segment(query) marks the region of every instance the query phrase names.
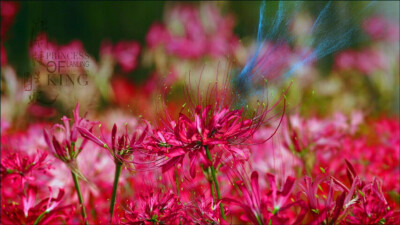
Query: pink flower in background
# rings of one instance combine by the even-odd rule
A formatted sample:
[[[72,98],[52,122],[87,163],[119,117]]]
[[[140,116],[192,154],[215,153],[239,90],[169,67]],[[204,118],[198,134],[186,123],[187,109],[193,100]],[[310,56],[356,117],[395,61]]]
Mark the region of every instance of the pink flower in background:
[[[7,58],[7,54],[6,50],[4,46],[5,39],[7,39],[6,34],[13,23],[16,15],[19,9],[19,4],[18,2],[6,1],[1,1],[1,9],[0,13],[1,19],[1,30],[0,34],[1,42],[1,66],[5,65],[8,62]]]
[[[160,46],[158,45],[163,45],[167,44],[170,40],[171,37],[170,36],[169,32],[163,24],[157,23],[153,23],[150,28],[146,36],[146,41],[147,45],[150,49]]]
[[[176,5],[169,11],[167,11],[167,20],[164,24],[158,23],[154,23],[151,27],[146,37],[147,45],[152,49],[157,46],[164,46],[168,54],[176,55],[181,58],[196,59],[208,55],[215,57],[231,55],[239,44],[239,40],[232,31],[235,23],[232,15],[222,16],[216,7],[211,4],[205,4],[199,9],[190,5],[183,5]]]
[[[69,71],[81,71],[88,66],[87,61],[90,57],[85,50],[83,45],[81,41],[77,40],[72,41],[65,45],[59,45],[56,43],[49,40],[47,34],[41,32],[36,38],[30,46],[29,53],[31,58],[37,61],[51,73],[61,73]]]
[[[252,71],[261,74],[266,78],[271,79],[275,78],[283,74],[284,71],[287,70],[291,62],[294,59],[295,55],[290,48],[288,44],[284,43],[281,44],[277,43],[276,44],[270,43],[265,43],[260,52],[257,60],[256,67],[258,71]]]
[[[19,9],[19,4],[18,2],[6,1],[1,1],[1,9],[0,13],[1,17],[1,33],[0,35],[3,43],[5,36],[5,35],[14,21],[14,17],[15,17]]]
[[[397,22],[391,21],[387,19],[382,16],[374,16],[364,21],[362,26],[365,32],[374,40],[380,41],[381,40],[386,41],[390,41],[395,42],[399,40],[399,24],[397,20]]]
[[[116,61],[121,67],[121,68],[124,73],[128,73],[132,71],[137,67],[138,63],[138,59],[140,52],[140,46],[138,42],[134,41],[121,41],[116,44],[113,49],[113,55]]]
[[[7,58],[7,53],[2,43],[1,45],[1,66],[5,65],[5,63],[6,65],[8,61]]]
[[[370,49],[359,50],[361,51],[350,50],[346,50],[341,52],[335,56],[335,63],[334,67],[339,71],[346,70],[355,70],[368,75],[378,70],[383,70],[387,68],[386,58],[382,53],[376,50]]]

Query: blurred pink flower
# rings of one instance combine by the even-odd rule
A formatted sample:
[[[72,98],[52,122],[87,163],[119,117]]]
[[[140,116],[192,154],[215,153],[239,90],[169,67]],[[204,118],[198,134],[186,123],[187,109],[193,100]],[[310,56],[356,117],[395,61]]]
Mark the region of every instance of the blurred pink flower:
[[[80,40],[74,40],[69,43],[65,45],[59,45],[55,42],[50,41],[45,33],[42,33],[37,36],[35,40],[31,43],[29,51],[30,57],[38,62],[44,66],[49,72],[54,73],[63,73],[76,70],[80,71],[88,66],[87,61],[90,57],[87,52],[86,52],[82,43]]]
[[[181,4],[182,5],[175,5],[171,10],[167,12],[167,20],[164,24],[158,23],[154,23],[151,27],[146,37],[147,45],[152,49],[158,46],[164,46],[168,54],[176,55],[181,58],[196,59],[208,55],[215,57],[231,55],[239,44],[239,39],[233,34],[233,28],[235,23],[232,15],[222,16],[217,8],[212,4],[205,4],[197,8],[193,6]]]
[[[146,36],[146,42],[149,48],[151,49],[160,46],[158,45],[163,45],[167,44],[170,40],[170,35],[168,31],[164,25],[156,22],[152,24]]]
[[[2,43],[1,44],[1,66],[2,66],[6,64],[7,64],[8,60],[7,59],[7,53]]]
[[[364,30],[373,40],[377,40],[390,41],[395,42],[399,40],[399,23],[397,22],[391,21],[387,19],[382,16],[375,16],[370,18],[369,18],[364,21],[362,26]]]
[[[18,2],[6,1],[1,1],[1,7],[0,11],[1,21],[1,30],[0,35],[1,43],[1,66],[2,66],[8,63],[6,50],[4,47],[4,43],[6,39],[6,34],[13,23],[14,21],[15,16],[17,13],[19,9],[19,4]]]
[[[19,4],[18,2],[6,1],[1,1],[1,9],[0,13],[1,17],[1,31],[0,36],[2,40],[1,41],[3,42],[5,35],[9,29],[12,24],[14,20],[14,18],[17,13],[19,9]]]
[[[386,58],[382,53],[376,50],[370,49],[365,49],[360,51],[350,50],[346,50],[339,53],[335,56],[335,63],[334,67],[339,71],[346,70],[355,70],[367,75],[368,75],[378,70],[383,70],[387,68]]]
[[[116,44],[113,49],[113,55],[116,61],[121,67],[121,68],[124,73],[128,73],[132,71],[137,67],[138,63],[138,59],[140,52],[140,46],[138,42],[134,41],[121,41]]]

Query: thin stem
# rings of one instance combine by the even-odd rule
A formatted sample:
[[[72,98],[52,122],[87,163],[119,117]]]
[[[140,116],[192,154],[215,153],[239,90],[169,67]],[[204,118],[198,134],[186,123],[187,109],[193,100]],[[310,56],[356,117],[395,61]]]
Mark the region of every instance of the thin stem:
[[[221,200],[221,196],[217,179],[216,174],[215,168],[214,168],[211,155],[209,150],[208,147],[209,146],[204,146],[204,147],[206,151],[207,156],[211,164],[210,166],[212,175],[214,181],[214,185],[217,193],[218,200]],[[225,214],[222,202],[220,202],[220,209],[222,218],[225,219]]]
[[[213,180],[208,179],[208,180],[210,187],[211,196],[214,201],[215,199],[215,193],[213,185]],[[208,170],[207,171],[208,175],[211,176],[212,176],[211,173],[211,169],[210,169]]]
[[[35,220],[33,225],[37,225],[40,221],[44,215],[48,213],[46,210],[45,212],[44,212],[38,216],[36,220]]]
[[[180,189],[179,184],[179,178],[177,170],[177,168],[175,168],[175,176],[176,184],[177,196],[179,196],[180,192],[179,187]]]
[[[77,176],[74,172],[71,172],[75,186],[75,188],[77,192],[79,201],[81,208],[81,213],[86,225],[88,225],[87,217],[85,207],[84,205],[82,196],[79,183]]]
[[[213,185],[213,181],[211,179],[209,182],[211,192],[211,196],[214,201],[215,199],[214,198],[215,194],[214,191],[215,193]]]
[[[113,221],[113,219],[115,203],[117,192],[118,183],[122,168],[122,163],[117,162],[116,165],[115,175],[114,180],[112,196],[111,200],[110,211],[110,223],[114,222]]]

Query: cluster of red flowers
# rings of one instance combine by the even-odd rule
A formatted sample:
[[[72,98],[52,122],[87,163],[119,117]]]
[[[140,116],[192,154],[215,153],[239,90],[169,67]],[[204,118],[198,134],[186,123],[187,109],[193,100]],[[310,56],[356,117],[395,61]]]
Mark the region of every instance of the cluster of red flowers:
[[[194,101],[183,108],[176,121],[168,113],[157,128],[146,122],[144,127],[137,126],[135,131],[129,131],[127,124],[119,135],[116,124],[109,132],[98,122],[91,122],[79,116],[79,104],[73,112],[73,119],[62,117],[63,125],[57,123],[50,130],[33,127],[25,133],[2,132],[2,156],[1,165],[2,187],[2,223],[25,224],[74,223],[81,221],[88,223],[151,224],[233,224],[240,223],[263,224],[326,224],[337,223],[360,224],[392,224],[400,219],[400,213],[397,202],[399,194],[399,120],[387,119],[369,122],[370,128],[363,132],[360,126],[363,117],[358,113],[349,121],[339,113],[333,121],[316,119],[306,120],[296,115],[280,121],[281,129],[276,133],[276,127],[266,126],[267,116],[271,109],[262,103],[256,110],[232,109],[227,105],[231,98],[221,92],[211,92],[206,101]],[[98,163],[107,151],[115,164],[114,185],[90,172],[83,164]],[[56,198],[44,188],[61,178],[50,171],[63,164],[63,171],[70,170],[78,198],[73,197],[71,182],[62,185]],[[34,134],[35,141],[29,151],[14,148],[28,136]],[[51,168],[45,149],[53,154],[60,164],[54,162]],[[267,182],[259,182],[259,173],[264,174]],[[111,193],[111,202],[108,215],[103,213],[110,201]],[[103,163],[97,170],[104,170],[110,166]],[[274,133],[274,139],[264,141]],[[97,131],[96,127],[100,127],[100,137]],[[72,198],[65,199],[65,193]],[[80,180],[85,182],[82,189]],[[369,139],[370,135],[379,138]],[[218,90],[217,84],[212,90]],[[36,153],[31,148],[38,148]]]

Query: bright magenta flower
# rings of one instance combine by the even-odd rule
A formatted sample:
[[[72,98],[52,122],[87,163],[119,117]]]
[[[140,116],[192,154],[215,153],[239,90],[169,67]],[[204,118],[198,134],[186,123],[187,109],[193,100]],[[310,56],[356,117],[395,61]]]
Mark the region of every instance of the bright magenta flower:
[[[191,222],[197,225],[206,225],[210,224],[217,225],[228,225],[229,223],[222,218],[219,210],[218,206],[220,202],[216,202],[214,203],[212,199],[211,201],[204,196],[204,195],[199,198],[198,199],[197,197],[195,201],[191,201],[193,202],[193,204],[185,208],[185,211],[189,214]]]
[[[1,179],[21,179],[21,186],[24,187],[25,182],[30,181],[34,181],[36,177],[32,176],[32,172],[36,170],[44,172],[51,167],[48,161],[46,161],[47,153],[38,153],[33,156],[29,156],[23,153],[17,152],[3,158],[1,161],[0,169],[1,173]]]
[[[50,188],[50,195],[48,198],[44,199],[37,203],[36,202],[35,191],[28,187],[27,196],[22,196],[22,203],[10,202],[6,204],[2,201],[1,212],[1,224],[54,224],[59,223],[63,224],[68,223],[71,219],[75,209],[72,205],[64,206],[59,206],[65,193],[63,189],[60,189],[57,197],[55,198],[52,197],[52,191]]]
[[[341,181],[332,176],[319,176],[313,181],[308,177],[305,178],[305,183],[302,188],[306,198],[307,205],[302,206],[308,212],[307,221],[311,224],[331,224],[335,223],[358,224],[393,224],[400,219],[400,211],[391,209],[390,205],[386,200],[383,194],[381,185],[376,178],[371,182],[362,181],[357,174],[353,166],[346,159],[347,169],[347,174],[351,187],[349,188]]]
[[[221,88],[217,82],[209,87],[206,95],[201,95],[199,89],[196,97],[188,94],[189,107],[181,110],[189,113],[181,112],[177,120],[172,120],[170,115],[166,114],[166,121],[163,122],[164,127],[153,132],[150,140],[146,140],[144,144],[150,153],[167,156],[168,158],[163,165],[164,172],[175,164],[182,161],[185,155],[188,155],[190,159],[190,173],[193,178],[195,175],[195,168],[199,159],[204,165],[211,166],[210,161],[206,153],[206,147],[210,152],[212,156],[217,156],[213,163],[216,169],[221,162],[221,158],[231,158],[233,155],[235,162],[248,159],[248,154],[244,145],[257,144],[252,138],[255,132],[271,118],[267,118],[267,114],[283,99],[280,100],[271,108],[264,103],[259,102],[254,110],[248,109],[233,109],[228,106],[234,103],[231,101],[233,95],[228,89],[227,84]],[[267,141],[270,137],[266,137],[261,142]],[[187,93],[191,92],[188,87]]]
[[[159,192],[159,193],[150,192],[146,195],[142,195],[139,200],[137,200],[130,202],[128,207],[125,212],[123,218],[120,217],[122,224],[137,224],[150,225],[173,224],[180,224],[181,217],[184,216],[183,205],[179,201],[176,195],[171,192],[163,194]]]
[[[47,144],[51,153],[57,158],[63,162],[75,173],[79,176],[84,179],[83,175],[79,171],[77,168],[76,159],[77,157],[84,148],[87,142],[86,138],[82,141],[79,147],[77,146],[78,142],[78,127],[86,127],[93,126],[94,123],[84,119],[79,116],[79,105],[78,103],[73,113],[74,117],[74,121],[71,128],[69,120],[72,120],[65,116],[61,119],[64,123],[64,126],[59,124],[54,125],[50,131],[50,132],[44,130],[44,137]],[[60,133],[55,132],[57,128],[64,132]],[[61,140],[57,139],[57,136],[62,136]]]
[[[128,133],[128,128],[125,129],[124,133],[117,135],[117,127],[114,123],[111,133],[111,140],[103,136],[103,134],[101,138],[97,138],[91,131],[83,127],[79,127],[77,128],[81,134],[86,140],[90,140],[101,147],[107,149],[110,153],[113,158],[115,163],[133,162],[133,159],[131,157],[133,153],[138,152],[143,148],[142,143],[146,136],[148,128],[146,127],[140,136],[138,136],[138,132],[134,132],[131,137]]]
[[[292,202],[288,201],[294,187],[295,182],[295,178],[289,176],[283,186],[282,190],[278,190],[276,185],[275,176],[271,174],[267,174],[270,185],[270,190],[266,195],[262,195],[258,181],[258,173],[254,171],[251,175],[250,185],[246,179],[236,182],[237,187],[240,189],[244,199],[244,202],[231,198],[225,198],[224,201],[237,205],[244,209],[244,213],[241,217],[242,220],[260,225],[265,224],[288,224],[290,220],[288,209],[300,204],[300,201]],[[298,216],[301,220],[303,216],[301,212]]]

